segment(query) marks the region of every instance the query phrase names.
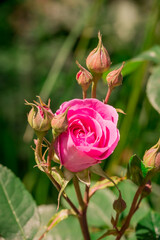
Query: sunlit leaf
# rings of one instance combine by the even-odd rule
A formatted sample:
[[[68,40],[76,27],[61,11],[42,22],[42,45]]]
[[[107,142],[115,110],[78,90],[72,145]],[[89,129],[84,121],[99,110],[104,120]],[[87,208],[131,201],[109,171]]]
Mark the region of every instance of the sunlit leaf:
[[[36,205],[34,201],[23,185],[17,177],[8,169],[0,164],[0,236],[4,237],[7,240],[15,240],[19,239],[26,240],[32,240],[37,231],[40,223],[39,221],[39,217]]]

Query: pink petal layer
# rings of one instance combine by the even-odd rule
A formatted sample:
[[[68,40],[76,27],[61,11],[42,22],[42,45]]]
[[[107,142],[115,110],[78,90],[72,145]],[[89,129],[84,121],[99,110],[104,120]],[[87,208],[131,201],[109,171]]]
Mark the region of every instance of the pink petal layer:
[[[78,172],[83,170],[91,166],[100,162],[95,159],[88,156],[84,153],[83,152],[78,150],[75,146],[69,133],[69,131],[65,132],[60,135],[55,143],[55,148],[58,156],[59,156],[61,163],[65,167],[69,170],[73,172]]]
[[[102,118],[106,120],[110,120],[116,124],[117,124],[118,119],[118,115],[116,111],[112,106],[105,104],[100,101],[96,99],[90,98],[92,99],[87,98],[83,100],[81,99],[74,99],[70,101],[66,102],[65,102],[61,105],[59,110],[55,113],[58,114],[64,112],[69,106],[72,110],[76,110],[82,108],[91,108],[98,112],[102,117]]]

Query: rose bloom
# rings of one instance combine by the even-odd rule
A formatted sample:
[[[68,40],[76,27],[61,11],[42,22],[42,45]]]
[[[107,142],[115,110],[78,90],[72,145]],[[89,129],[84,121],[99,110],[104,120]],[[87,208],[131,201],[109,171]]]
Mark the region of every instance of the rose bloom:
[[[111,106],[107,105],[96,99],[75,99],[63,103],[60,107],[56,114],[62,113],[69,107],[67,118],[68,118],[68,126],[67,130],[59,135],[56,140],[54,147],[62,165],[69,170],[73,172],[78,172],[83,170],[91,166],[99,163],[106,158],[111,155],[118,143],[120,137],[119,132],[117,128],[118,115],[115,109]]]

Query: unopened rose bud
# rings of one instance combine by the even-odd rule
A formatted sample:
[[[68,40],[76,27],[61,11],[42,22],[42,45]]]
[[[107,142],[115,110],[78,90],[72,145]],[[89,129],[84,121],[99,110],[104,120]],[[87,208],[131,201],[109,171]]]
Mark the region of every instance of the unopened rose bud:
[[[51,119],[52,119],[54,115],[51,110],[50,107],[50,102],[49,100],[47,105],[44,103],[43,102],[40,97],[38,97],[40,102],[41,103],[34,101],[34,103],[28,103],[26,100],[26,105],[30,105],[32,108],[29,113],[28,116],[28,121],[30,125],[35,131],[39,132],[43,132],[48,131],[51,127]]]
[[[114,201],[113,206],[114,210],[118,213],[119,213],[123,212],[126,208],[126,203],[122,198],[121,194],[120,194],[118,199]]]
[[[123,62],[121,67],[119,69],[111,71],[107,76],[106,79],[109,87],[113,88],[118,86],[122,84],[123,77],[121,73],[122,69],[124,65],[124,62]]]
[[[63,132],[67,130],[66,129],[68,128],[68,122],[67,115],[69,108],[67,108],[67,110],[65,112],[54,116],[51,122],[52,131],[53,135],[57,137],[59,135]]]
[[[156,145],[153,146],[153,147],[146,151],[143,157],[143,163],[146,165],[144,166],[151,167],[156,167],[156,168],[160,167],[160,138]]]
[[[100,31],[98,34],[99,42],[97,47],[93,50],[91,52],[88,56],[86,60],[86,64],[89,70],[94,73],[102,73],[109,69],[111,63],[109,55],[106,49],[103,45],[102,42],[102,37],[100,33]]]
[[[145,197],[147,196],[151,193],[152,187],[150,179],[145,185],[145,186],[142,192],[142,197]]]
[[[81,70],[77,73],[76,78],[77,81],[80,86],[81,84],[81,86],[83,90],[84,91],[86,92],[89,87],[91,83],[93,78],[91,73],[88,71],[77,62],[79,61],[76,61],[76,63],[80,69]]]

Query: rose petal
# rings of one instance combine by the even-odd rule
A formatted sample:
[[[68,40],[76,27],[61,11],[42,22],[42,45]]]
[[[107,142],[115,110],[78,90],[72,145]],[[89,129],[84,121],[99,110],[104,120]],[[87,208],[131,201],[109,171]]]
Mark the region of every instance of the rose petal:
[[[95,159],[88,156],[84,153],[83,152],[78,150],[75,146],[70,135],[69,131],[62,133],[58,138],[55,143],[55,148],[56,152],[60,159],[62,165],[72,172],[76,172],[81,171],[91,166],[100,162]],[[82,161],[83,159],[83,163]]]
[[[118,143],[120,137],[119,132],[116,127],[116,126],[113,122],[109,121],[105,121],[106,125],[106,129],[108,134],[106,144],[102,146],[96,146],[96,148],[93,144],[93,146],[77,146],[77,148],[81,151],[85,152],[88,156],[93,157],[98,160],[102,160],[108,157],[114,150]]]
[[[71,108],[69,109],[76,110],[82,108],[91,108],[93,109],[101,115],[103,119],[108,120],[110,120],[116,124],[117,124],[118,119],[118,115],[116,110],[112,106],[105,104],[98,100],[93,98],[89,99],[87,98],[85,99],[74,99],[70,101],[66,102],[65,102],[61,105],[59,110],[55,113],[58,114],[63,112],[69,107]],[[69,115],[69,112],[68,113]]]

